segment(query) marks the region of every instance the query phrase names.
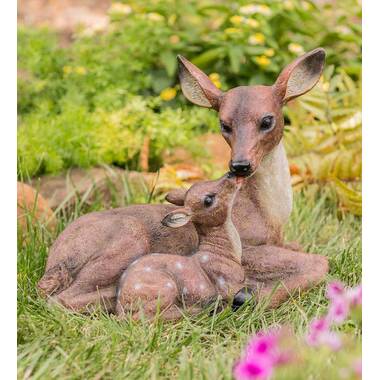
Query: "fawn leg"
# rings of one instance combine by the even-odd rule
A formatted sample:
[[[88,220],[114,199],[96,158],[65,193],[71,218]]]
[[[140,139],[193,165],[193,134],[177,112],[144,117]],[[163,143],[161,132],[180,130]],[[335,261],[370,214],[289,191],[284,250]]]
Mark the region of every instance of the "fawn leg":
[[[323,280],[328,271],[328,261],[326,257],[319,255],[301,252],[296,252],[282,247],[262,245],[254,247],[245,247],[243,251],[242,264],[246,274],[246,283],[256,294],[259,299],[268,296],[280,280],[282,283],[275,291],[270,300],[269,307],[277,307],[289,297],[289,293],[298,289],[305,290],[314,286]]]

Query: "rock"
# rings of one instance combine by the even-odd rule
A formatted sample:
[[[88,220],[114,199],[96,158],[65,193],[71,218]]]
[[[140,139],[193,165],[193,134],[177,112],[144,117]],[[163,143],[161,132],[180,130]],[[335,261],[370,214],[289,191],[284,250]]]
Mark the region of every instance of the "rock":
[[[207,133],[197,137],[197,142],[205,149],[206,157],[202,159],[202,163],[208,164],[217,171],[225,172],[228,171],[228,167],[230,158],[230,148],[222,136],[216,133]],[[199,166],[201,158],[196,159],[189,151],[181,147],[172,149],[171,152],[164,155],[163,159],[166,164],[173,166],[180,164],[186,164],[191,163],[194,167],[194,160]]]
[[[22,231],[26,233],[28,222],[28,218],[31,217],[32,222],[39,222],[46,225],[50,230],[54,230],[57,224],[56,218],[46,199],[33,188],[25,183],[19,182],[17,184],[17,216],[18,224]]]

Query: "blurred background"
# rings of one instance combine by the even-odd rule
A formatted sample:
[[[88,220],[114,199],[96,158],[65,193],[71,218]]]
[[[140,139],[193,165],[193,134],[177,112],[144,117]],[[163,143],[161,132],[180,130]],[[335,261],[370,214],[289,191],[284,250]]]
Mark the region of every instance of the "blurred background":
[[[272,84],[283,67],[303,53],[320,46],[327,50],[327,64],[322,78],[313,91],[288,105],[285,110],[286,126],[285,139],[294,189],[314,195],[321,192],[344,213],[361,215],[361,4],[359,0],[313,1],[286,0],[282,1],[135,0],[114,2],[106,0],[19,0],[18,9],[18,177],[25,196],[35,201],[35,188],[46,201],[40,208],[60,209],[79,197],[84,204],[100,198],[99,207],[112,207],[138,201],[162,201],[165,192],[174,187],[185,186],[204,178],[214,178],[226,171],[230,152],[219,131],[216,112],[189,104],[182,95],[178,84],[176,54],[182,54],[207,73],[216,86],[224,90],[240,85],[257,84]]]

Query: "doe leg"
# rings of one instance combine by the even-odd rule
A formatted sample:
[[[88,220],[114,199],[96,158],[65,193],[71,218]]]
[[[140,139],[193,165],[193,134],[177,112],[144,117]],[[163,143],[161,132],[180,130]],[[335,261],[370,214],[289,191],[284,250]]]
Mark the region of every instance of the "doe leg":
[[[109,287],[85,293],[78,293],[73,289],[68,289],[60,293],[59,295],[51,297],[48,302],[51,304],[55,303],[60,304],[73,311],[80,312],[89,312],[94,309],[98,306],[101,306],[106,311],[110,312],[114,311],[115,306],[116,294],[116,289],[114,285]]]
[[[242,264],[246,274],[246,283],[248,287],[252,288],[255,295],[260,299],[268,296],[273,292],[269,303],[268,307],[277,307],[288,298],[290,294],[296,290],[303,291],[312,287],[323,281],[328,271],[328,261],[326,257],[320,255],[301,252],[297,252],[282,247],[262,245],[264,246],[247,247],[243,249]],[[280,280],[283,283],[274,291],[273,290]]]

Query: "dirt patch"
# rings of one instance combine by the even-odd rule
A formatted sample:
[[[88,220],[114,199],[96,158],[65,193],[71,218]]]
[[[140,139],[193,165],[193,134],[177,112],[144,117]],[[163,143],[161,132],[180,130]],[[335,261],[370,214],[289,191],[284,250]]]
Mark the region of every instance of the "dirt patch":
[[[47,27],[59,32],[61,44],[64,45],[70,43],[73,35],[80,25],[86,32],[91,33],[99,30],[103,30],[108,26],[109,22],[107,11],[111,4],[111,0],[22,0],[18,0],[18,23],[23,25],[30,26]]]

